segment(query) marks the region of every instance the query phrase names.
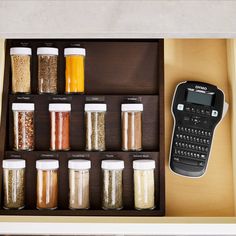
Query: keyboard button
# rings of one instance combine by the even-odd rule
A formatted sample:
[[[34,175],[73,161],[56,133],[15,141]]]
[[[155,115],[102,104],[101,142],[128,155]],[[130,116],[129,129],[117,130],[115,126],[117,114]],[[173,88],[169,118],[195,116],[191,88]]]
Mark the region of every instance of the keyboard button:
[[[192,107],[191,110],[192,113],[196,113],[194,112],[196,111],[194,107]]]
[[[190,119],[190,117],[188,116],[184,116],[184,121],[189,121]]]
[[[211,116],[213,117],[217,117],[218,115],[218,111],[216,110],[212,110]]]
[[[204,160],[206,159],[206,155],[205,154],[201,154],[201,159],[205,159]]]
[[[199,166],[203,167],[204,166],[204,162],[199,162]]]
[[[206,115],[209,116],[210,116],[211,112],[210,114],[210,110],[207,109],[206,111]]]
[[[177,162],[181,161],[180,160],[179,157],[174,157],[173,160]]]
[[[202,115],[205,115],[205,111],[206,110],[202,109],[200,111]]]
[[[198,161],[188,159],[184,158],[182,158],[180,159],[181,163],[182,163],[194,166],[197,166],[198,165]]]
[[[177,110],[182,111],[184,110],[184,104],[178,104],[177,106]]]
[[[186,106],[185,109],[187,112],[190,112],[190,107],[188,106]]]

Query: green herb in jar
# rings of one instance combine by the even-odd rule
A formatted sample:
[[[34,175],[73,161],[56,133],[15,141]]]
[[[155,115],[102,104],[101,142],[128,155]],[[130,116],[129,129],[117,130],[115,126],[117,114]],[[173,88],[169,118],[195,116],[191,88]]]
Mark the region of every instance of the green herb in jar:
[[[105,112],[87,112],[85,113],[86,129],[86,150],[92,151],[90,150],[97,150],[101,151],[105,150]]]
[[[122,193],[122,170],[103,170],[103,209],[116,209],[118,210],[123,208]]]
[[[24,195],[25,189],[25,185],[24,181],[25,169],[21,168],[23,169],[4,169],[4,208],[7,209],[21,209],[24,207],[25,193]]]

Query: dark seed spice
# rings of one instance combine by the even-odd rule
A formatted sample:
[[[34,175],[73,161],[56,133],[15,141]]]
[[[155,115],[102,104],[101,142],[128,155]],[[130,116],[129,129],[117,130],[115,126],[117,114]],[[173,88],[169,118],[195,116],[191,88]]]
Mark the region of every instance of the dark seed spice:
[[[39,93],[57,93],[57,56],[55,55],[39,55],[38,58],[38,85]]]
[[[24,195],[25,189],[24,179],[25,173],[25,169],[4,169],[4,208],[7,209],[20,209],[24,207],[25,197],[25,193]]]
[[[122,193],[122,170],[103,170],[103,195],[102,199],[103,203],[103,209],[121,209],[123,208]]]
[[[15,111],[13,112],[14,116],[14,149],[17,150],[33,150],[34,148],[34,112],[32,111],[27,111],[29,112],[23,111]]]
[[[89,151],[93,150],[97,150],[101,151],[105,150],[105,112],[85,112],[86,132],[86,150],[90,150]]]

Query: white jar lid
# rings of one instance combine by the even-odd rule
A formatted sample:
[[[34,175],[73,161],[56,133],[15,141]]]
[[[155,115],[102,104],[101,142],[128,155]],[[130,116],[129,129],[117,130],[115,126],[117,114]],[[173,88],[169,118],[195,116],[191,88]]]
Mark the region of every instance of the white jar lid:
[[[143,104],[139,103],[131,103],[129,104],[122,104],[121,107],[121,111],[143,111]]]
[[[27,47],[14,47],[10,48],[10,55],[32,55],[32,49]]]
[[[107,110],[107,105],[103,103],[89,103],[85,104],[85,111],[99,111],[97,112],[102,111],[100,112],[105,111]]]
[[[59,53],[59,52],[58,48],[48,47],[41,47],[37,48],[37,55],[58,55]]]
[[[133,169],[142,170],[156,169],[155,168],[155,162],[156,161],[152,160],[140,159],[142,160],[137,160],[133,161]]]
[[[41,160],[37,160],[36,163],[36,167],[37,169],[46,170],[50,170],[59,168],[59,162],[58,160],[50,159],[43,159]]]
[[[25,168],[26,164],[26,161],[25,160],[17,159],[5,159],[7,160],[3,160],[2,165],[3,168],[12,169],[16,169]]]
[[[65,48],[64,51],[64,56],[71,55],[80,55],[84,56],[86,55],[86,51],[85,48]]]
[[[34,103],[12,103],[12,110],[15,111],[33,111],[35,110],[35,106]]]
[[[69,160],[68,163],[68,167],[69,169],[82,170],[90,169],[91,167],[91,161],[89,160],[79,159],[75,159],[73,160]]]
[[[101,168],[103,169],[114,170],[124,169],[124,161],[122,160],[103,160],[101,164]]]
[[[49,111],[61,112],[65,111],[65,112],[67,111],[71,111],[71,104],[67,103],[53,103],[49,104]]]

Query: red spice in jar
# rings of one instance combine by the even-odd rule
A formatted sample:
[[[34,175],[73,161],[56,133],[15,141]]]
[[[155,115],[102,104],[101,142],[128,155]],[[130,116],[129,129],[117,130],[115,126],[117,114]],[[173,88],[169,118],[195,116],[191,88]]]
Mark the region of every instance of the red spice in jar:
[[[58,150],[69,150],[70,148],[70,137],[69,139],[70,133],[70,104],[62,104],[61,111],[55,111],[57,107],[53,109],[52,110],[53,106],[50,107],[50,105],[59,105],[61,104],[50,104],[49,107],[50,112],[51,126],[51,136],[50,149],[55,151]],[[69,109],[68,106],[64,107],[64,105],[69,105]],[[66,108],[63,110],[62,108]]]

